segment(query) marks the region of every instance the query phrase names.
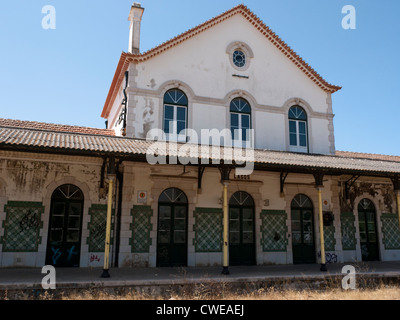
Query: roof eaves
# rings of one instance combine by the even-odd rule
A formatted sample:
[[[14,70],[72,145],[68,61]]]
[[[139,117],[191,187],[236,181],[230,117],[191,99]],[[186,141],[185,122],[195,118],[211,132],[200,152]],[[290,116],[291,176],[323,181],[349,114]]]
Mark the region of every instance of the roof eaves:
[[[107,118],[109,115],[110,110],[118,92],[118,90],[124,78],[124,74],[127,70],[129,66],[128,53],[122,52],[111,84],[101,115],[102,118]]]
[[[314,82],[322,89],[327,92],[332,93],[336,92],[343,87],[334,85],[329,83],[307,63],[285,42],[275,33],[257,16],[247,7],[245,5],[241,4],[195,27],[159,45],[141,54],[134,54],[128,53],[127,56],[130,61],[137,63],[145,61],[175,46],[225,20],[237,14],[241,14],[270,41],[289,59]]]

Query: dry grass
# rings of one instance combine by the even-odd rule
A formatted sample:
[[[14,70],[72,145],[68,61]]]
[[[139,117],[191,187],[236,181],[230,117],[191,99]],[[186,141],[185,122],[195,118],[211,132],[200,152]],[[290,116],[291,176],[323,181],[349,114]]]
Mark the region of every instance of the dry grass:
[[[180,290],[167,290],[162,293],[154,291],[150,292],[137,291],[133,289],[126,289],[122,290],[114,289],[83,289],[47,291],[29,292],[15,292],[11,293],[7,292],[0,293],[0,300],[111,300],[400,300],[400,287],[397,285],[388,285],[382,284],[371,288],[367,288],[352,290],[345,290],[338,288],[313,289],[309,288],[276,287],[248,288],[234,289],[230,285],[222,283],[209,283],[189,286]]]
[[[333,277],[320,281],[294,281],[286,280],[270,282],[265,281],[237,283],[219,281],[210,281],[206,274],[203,281],[194,284],[189,282],[185,285],[143,287],[139,289],[131,288],[99,288],[93,287],[85,289],[60,289],[47,291],[43,290],[30,290],[7,292],[0,292],[0,300],[131,300],[400,300],[400,279],[378,278],[371,277],[369,266],[361,263],[357,264],[356,290],[343,290],[341,284],[342,277]],[[180,271],[185,275],[186,269]]]

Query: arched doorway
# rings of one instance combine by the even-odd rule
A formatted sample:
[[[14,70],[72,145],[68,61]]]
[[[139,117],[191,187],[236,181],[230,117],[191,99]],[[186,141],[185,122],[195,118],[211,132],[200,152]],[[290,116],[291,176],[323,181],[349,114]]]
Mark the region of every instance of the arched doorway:
[[[161,267],[174,266],[187,266],[187,235],[188,213],[188,201],[186,195],[180,190],[175,188],[171,188],[166,190],[160,195],[158,203],[158,224],[157,247],[157,266]]]
[[[46,264],[58,267],[79,267],[80,259],[82,225],[82,221],[84,197],[82,191],[74,185],[65,184],[59,187],[52,193],[48,236],[46,256]]]
[[[255,207],[253,198],[248,193],[239,191],[233,194],[229,202],[229,265],[254,265],[256,261],[255,234],[255,226],[254,215]]]
[[[379,253],[377,232],[376,223],[376,210],[374,205],[372,201],[368,199],[362,199],[358,205],[358,209],[359,229],[362,258],[363,261],[375,261],[379,260]]]
[[[293,261],[294,264],[301,264],[316,263],[314,232],[313,209],[313,205],[310,199],[306,196],[302,194],[298,194],[292,201],[291,206],[291,217],[292,239]]]

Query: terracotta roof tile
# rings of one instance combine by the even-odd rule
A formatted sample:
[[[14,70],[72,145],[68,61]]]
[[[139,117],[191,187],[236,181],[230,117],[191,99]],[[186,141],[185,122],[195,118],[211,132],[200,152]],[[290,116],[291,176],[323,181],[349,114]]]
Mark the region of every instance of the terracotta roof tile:
[[[400,162],[400,156],[386,155],[377,154],[363,153],[354,152],[340,151],[336,151],[336,155],[338,156],[351,158],[368,159],[380,160],[389,161],[395,161]]]
[[[210,28],[224,21],[237,14],[241,14],[260,32],[270,41],[289,59],[315,83],[326,92],[333,93],[341,89],[341,87],[329,83],[307,63],[286,43],[275,33],[258,17],[249,9],[245,5],[241,4],[181,34],[141,54],[122,53],[108,94],[101,116],[107,118],[112,104],[116,96],[116,92],[119,88],[123,80],[125,71],[128,69],[130,62],[138,63],[149,59],[160,54],[165,51],[180,44],[185,41]]]
[[[114,130],[108,129],[104,129],[85,127],[67,125],[47,123],[42,122],[28,121],[17,120],[0,118],[0,126],[7,127],[34,129],[50,131],[55,132],[67,132],[72,133],[91,134],[98,135],[115,136]]]
[[[170,143],[164,149],[165,143],[101,135],[76,133],[0,126],[0,149],[14,150],[21,149],[40,153],[44,149],[51,152],[73,152],[98,155],[133,156],[145,156],[148,152],[156,150],[159,156],[169,156],[190,157],[190,148],[181,148],[182,144]],[[329,170],[341,173],[358,172],[383,175],[390,174],[400,175],[400,161],[373,159],[339,156],[294,153],[289,152],[262,150],[254,150],[254,154],[242,154],[233,156],[233,148],[221,147],[211,148],[195,145],[191,147],[197,148],[200,159],[211,159],[228,161],[233,159],[237,161],[242,160],[266,167],[292,168]]]

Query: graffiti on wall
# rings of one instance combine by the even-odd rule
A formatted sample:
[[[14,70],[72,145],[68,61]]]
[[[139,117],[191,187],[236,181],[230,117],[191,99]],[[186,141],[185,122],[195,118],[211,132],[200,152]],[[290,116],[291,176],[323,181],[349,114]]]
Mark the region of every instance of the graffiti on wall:
[[[27,212],[22,218],[19,223],[21,233],[22,232],[24,232],[26,230],[31,230],[31,229],[36,231],[40,226],[40,219],[39,215],[35,212],[31,210],[28,210]]]
[[[336,263],[338,262],[338,258],[336,254],[333,252],[334,253],[327,252],[325,253],[326,263]],[[321,258],[321,253],[319,250],[318,254],[318,258]]]
[[[99,255],[92,253],[91,252],[89,259],[89,263],[98,262],[100,262],[101,259],[100,259]]]

